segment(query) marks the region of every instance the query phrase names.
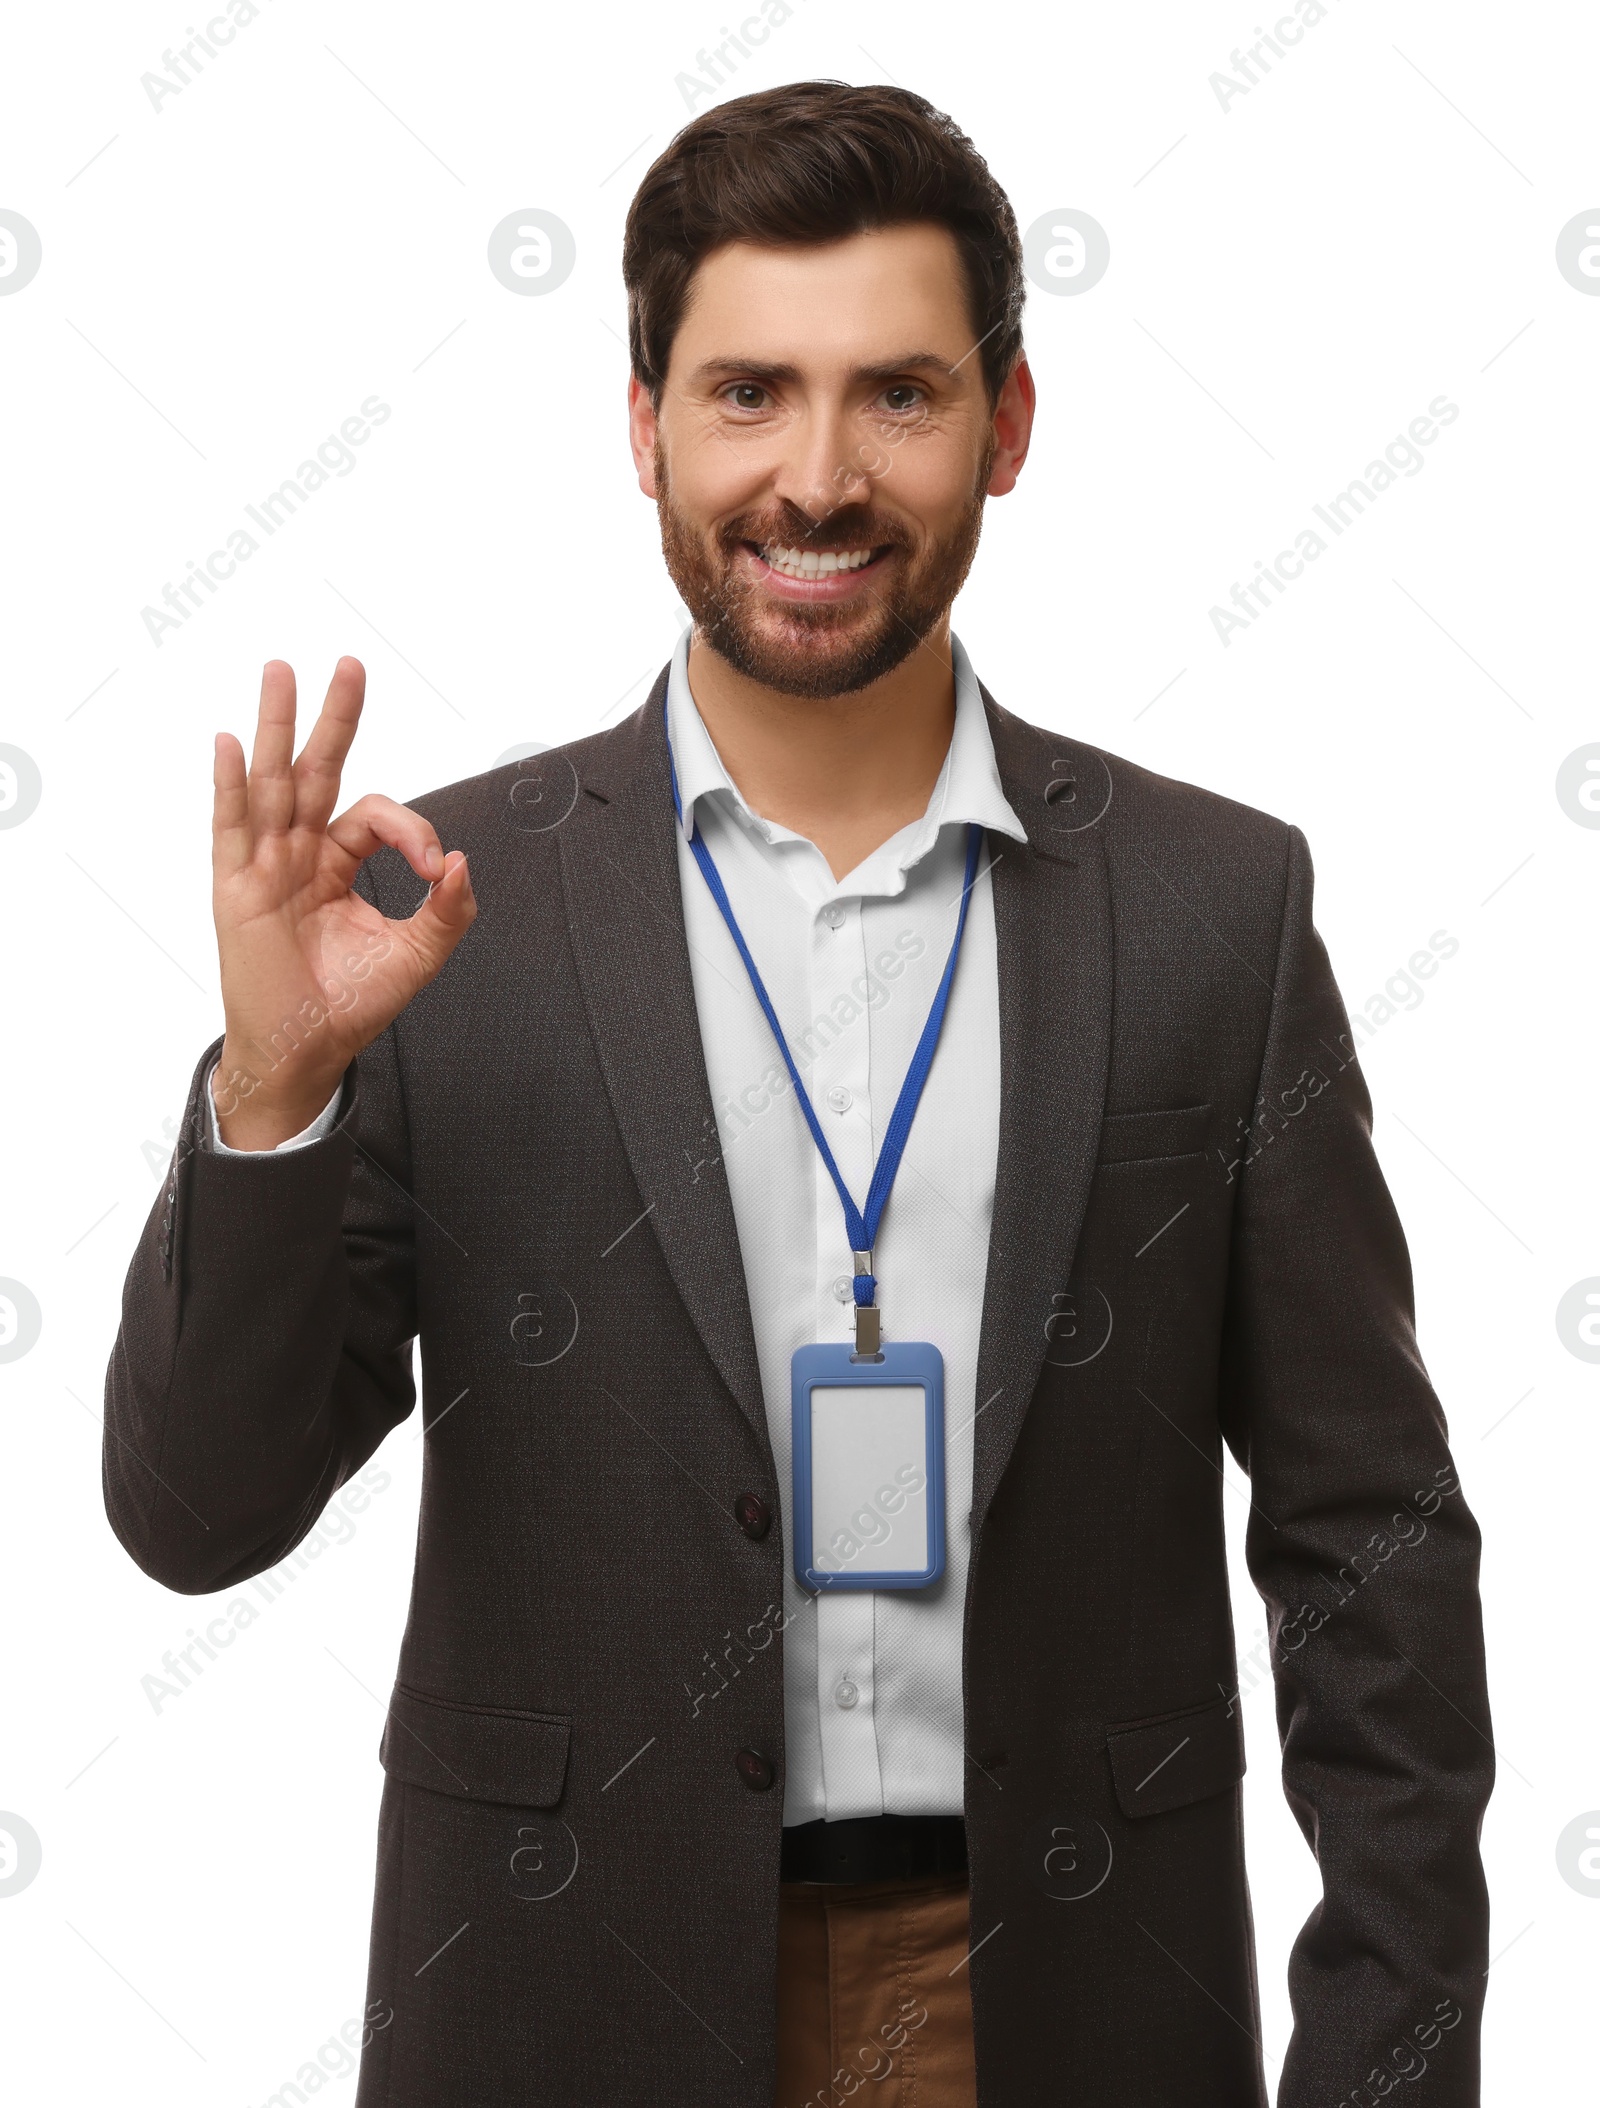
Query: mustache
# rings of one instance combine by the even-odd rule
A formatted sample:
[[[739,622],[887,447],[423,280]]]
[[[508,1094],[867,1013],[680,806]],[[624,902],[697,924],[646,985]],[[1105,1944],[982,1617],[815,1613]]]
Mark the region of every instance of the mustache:
[[[795,504],[787,503],[778,510],[741,516],[721,526],[717,539],[724,552],[730,554],[742,544],[779,545],[800,549],[843,548],[848,550],[912,547],[912,537],[903,524],[866,506],[840,507],[818,522]]]

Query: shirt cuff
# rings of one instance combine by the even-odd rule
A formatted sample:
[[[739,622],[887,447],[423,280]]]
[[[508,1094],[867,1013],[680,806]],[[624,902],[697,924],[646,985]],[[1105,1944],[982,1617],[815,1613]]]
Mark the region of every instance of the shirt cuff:
[[[221,1138],[212,1087],[212,1082],[218,1063],[213,1062],[202,1087],[207,1110],[210,1148],[214,1153],[247,1156],[282,1152],[306,1146],[324,1137],[334,1127],[342,1086],[342,1082],[320,1114],[302,1131],[277,1145],[270,1151],[232,1150]]]

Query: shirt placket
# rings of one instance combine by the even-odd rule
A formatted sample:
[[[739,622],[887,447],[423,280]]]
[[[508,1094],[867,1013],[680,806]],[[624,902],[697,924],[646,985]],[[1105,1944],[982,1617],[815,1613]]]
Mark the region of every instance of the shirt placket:
[[[826,900],[814,915],[811,929],[809,1047],[816,1050],[804,1077],[842,1178],[860,1207],[871,1183],[876,1123],[873,1116],[870,1023],[864,994],[866,965],[862,901],[854,898]],[[882,1786],[874,1714],[874,1596],[869,1590],[824,1594],[817,1603],[817,1691],[827,1809],[830,1819],[882,1812]],[[826,1165],[816,1153],[816,1334],[819,1340],[850,1338],[853,1332],[852,1259],[843,1210]]]

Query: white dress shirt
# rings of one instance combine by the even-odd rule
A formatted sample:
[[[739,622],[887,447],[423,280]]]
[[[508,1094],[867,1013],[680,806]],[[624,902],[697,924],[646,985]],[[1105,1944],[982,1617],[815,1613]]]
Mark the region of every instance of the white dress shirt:
[[[852,1258],[842,1208],[732,939],[680,827],[679,870],[697,1011],[737,1227],[785,1525],[785,1823],[867,1816],[961,1814],[964,1785],[962,1631],[968,1562],[976,1367],[998,1141],[1000,1053],[990,854],[981,858],[943,1030],[874,1251],[885,1339],[932,1341],[945,1367],[947,1547],[944,1577],[926,1590],[808,1594],[792,1576],[790,1358],[798,1346],[853,1337]],[[753,813],[728,776],[689,692],[686,632],[669,670],[668,725],[685,818],[702,830],[845,1181],[859,1204],[865,1200],[879,1146],[942,973],[959,913],[969,821],[1021,841],[1026,834],[1003,794],[976,680],[961,644],[952,640],[957,710],[950,749],[925,811],[839,881],[811,840]],[[308,1146],[332,1127],[338,1096],[309,1128],[280,1147]]]

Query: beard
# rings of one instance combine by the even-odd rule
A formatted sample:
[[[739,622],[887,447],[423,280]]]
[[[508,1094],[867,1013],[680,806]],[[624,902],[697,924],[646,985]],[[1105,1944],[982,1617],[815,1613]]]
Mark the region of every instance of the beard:
[[[885,677],[911,655],[945,616],[967,574],[977,547],[993,450],[991,445],[957,520],[944,537],[918,545],[907,524],[866,504],[840,507],[819,524],[793,504],[737,516],[708,533],[694,526],[674,503],[660,443],[654,461],[663,554],[670,575],[703,640],[740,674],[780,693],[814,700],[854,693]],[[737,564],[740,548],[746,543],[817,549],[839,545],[898,551],[882,582],[849,601],[811,606],[777,601]]]

